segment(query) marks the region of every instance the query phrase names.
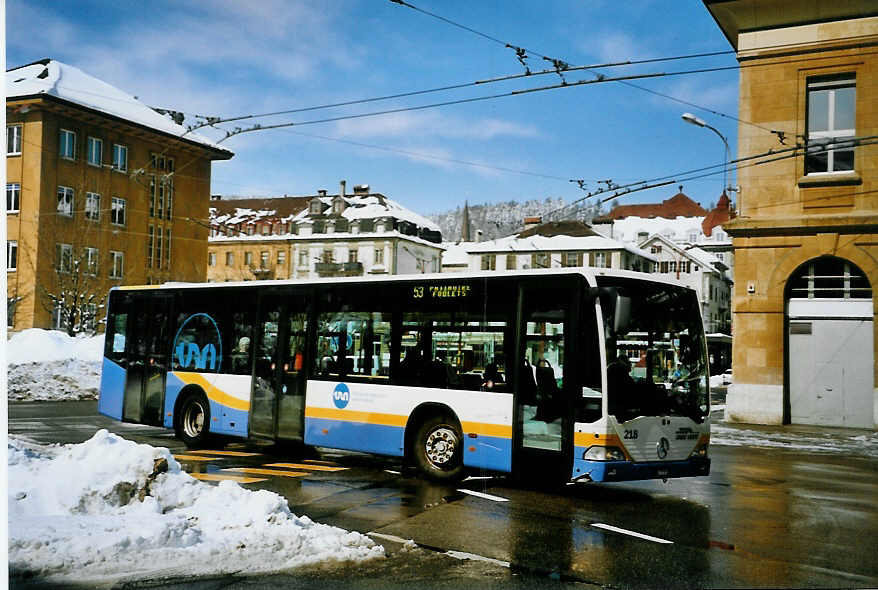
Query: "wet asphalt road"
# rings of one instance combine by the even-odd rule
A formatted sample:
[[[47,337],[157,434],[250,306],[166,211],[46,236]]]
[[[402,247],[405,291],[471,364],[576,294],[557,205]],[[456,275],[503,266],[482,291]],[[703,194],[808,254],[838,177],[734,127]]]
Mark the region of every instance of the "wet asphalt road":
[[[712,470],[710,477],[620,484],[586,484],[537,489],[496,477],[474,478],[452,487],[428,483],[408,473],[393,459],[327,450],[314,457],[291,449],[234,444],[224,447],[235,454],[188,453],[169,431],[112,421],[96,414],[96,402],[17,403],[9,405],[9,431],[37,442],[82,442],[102,427],[133,440],[167,448],[180,455],[185,470],[210,478],[234,476],[259,480],[241,484],[250,489],[268,489],[286,496],[293,511],[318,521],[370,534],[388,550],[389,558],[366,564],[337,564],[273,576],[231,577],[198,580],[174,578],[116,586],[183,588],[331,588],[450,588],[611,587],[615,588],[788,587],[878,587],[878,457],[720,446],[711,446]],[[398,540],[413,539],[418,547],[406,548]],[[14,579],[13,587],[27,587],[31,582]]]

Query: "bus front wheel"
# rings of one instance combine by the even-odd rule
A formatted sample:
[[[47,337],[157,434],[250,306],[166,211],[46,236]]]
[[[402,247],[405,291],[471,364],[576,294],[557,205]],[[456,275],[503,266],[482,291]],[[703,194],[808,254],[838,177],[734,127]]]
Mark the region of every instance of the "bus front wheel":
[[[182,403],[177,414],[176,427],[176,434],[185,444],[189,448],[197,448],[205,445],[209,437],[208,433],[210,421],[210,408],[206,398],[202,395],[196,394],[187,397]]]
[[[455,481],[461,479],[464,473],[463,458],[463,438],[459,428],[454,421],[444,416],[435,416],[420,424],[413,441],[412,455],[419,470],[429,479],[442,482]]]

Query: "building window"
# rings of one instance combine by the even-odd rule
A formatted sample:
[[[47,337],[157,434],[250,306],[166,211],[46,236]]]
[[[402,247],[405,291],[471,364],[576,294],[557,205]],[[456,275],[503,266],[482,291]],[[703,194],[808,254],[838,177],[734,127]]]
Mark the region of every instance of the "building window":
[[[660,264],[660,272],[663,273],[668,273],[669,271],[669,262],[667,261],[661,261]]]
[[[149,177],[149,217],[154,217],[155,215],[156,198],[157,194],[157,188],[156,179],[154,175]]]
[[[6,208],[6,212],[11,213],[18,212],[20,207],[20,194],[21,188],[19,183],[7,183]]]
[[[660,254],[662,251],[662,246],[660,245],[655,245],[651,246],[650,251],[653,254]]]
[[[7,128],[7,155],[20,155],[22,147],[22,125],[9,125]]]
[[[607,253],[603,252],[594,252],[594,262],[593,266],[601,268],[609,268],[609,263],[608,265],[609,259]]]
[[[95,166],[102,166],[102,160],[103,140],[89,136],[87,139],[87,164]]]
[[[692,243],[696,243],[698,240],[698,232],[694,231],[690,232],[689,233],[689,242]]]
[[[281,250],[277,252],[277,266],[281,266],[285,264],[286,255],[285,257],[286,252],[282,250]]]
[[[85,209],[85,218],[94,221],[99,221],[100,217],[100,204],[101,196],[96,193],[86,192]]]
[[[582,266],[582,253],[567,252],[563,252],[562,255],[562,267],[577,267]]]
[[[252,266],[252,262],[253,258],[252,252],[245,252],[244,257],[244,263],[247,267]]]
[[[268,268],[270,259],[270,253],[267,251],[262,251],[260,254],[260,268],[264,269]]]
[[[545,268],[549,268],[551,263],[550,256],[548,252],[540,252],[532,254],[532,268],[536,269]]]
[[[496,270],[496,254],[483,254],[481,257],[481,270]]]
[[[56,269],[58,272],[69,273],[72,269],[72,245],[68,244],[58,243],[56,246]]]
[[[208,266],[215,267],[217,258],[216,257],[216,253],[212,252],[208,253]]]
[[[17,254],[18,246],[17,241],[13,240],[7,240],[7,272],[15,271],[17,268]]]
[[[308,265],[308,251],[304,249],[300,249],[298,255],[298,266],[304,267]]]
[[[124,226],[126,222],[126,200],[118,197],[113,197],[111,201],[111,224]]]
[[[171,229],[166,229],[165,236],[165,268],[169,270],[171,263]]]
[[[637,233],[637,238],[638,242],[642,242],[642,241],[647,239],[649,235],[648,232],[640,231],[638,232]]]
[[[61,129],[59,135],[59,157],[67,159],[75,159],[76,153],[75,147],[76,141],[76,133],[73,131],[65,129]]]
[[[831,149],[826,149],[826,145],[842,138],[855,136],[855,102],[856,96],[855,77],[851,75],[836,76],[808,79],[807,89],[808,141],[805,159],[805,174],[847,171],[854,170],[854,149],[852,144],[835,143]]]
[[[87,274],[94,276],[98,275],[99,265],[99,250],[96,248],[88,247],[85,249],[86,257],[86,270]]]
[[[384,265],[384,248],[376,248],[374,252],[374,261],[375,265]]]
[[[59,185],[57,195],[57,211],[61,216],[72,217],[73,211],[74,192],[72,188],[60,186]]]
[[[110,277],[113,278],[120,279],[123,277],[124,265],[124,253],[117,251],[110,251],[112,267],[111,265]]]
[[[332,263],[333,261],[333,251],[330,249],[324,249],[322,255],[322,262],[325,263]]]
[[[160,269],[162,268],[163,256],[163,237],[162,228],[158,227],[156,231],[156,255],[155,266]]]
[[[119,144],[113,144],[112,165],[112,169],[122,172],[126,172],[128,168],[128,150],[127,146]]]
[[[263,224],[262,225],[262,232],[261,230],[262,235],[269,235],[271,231],[271,227],[269,223],[265,223]]]
[[[507,254],[506,259],[506,270],[515,270],[517,266],[517,256],[514,254]]]
[[[358,261],[358,250],[354,249],[350,249],[348,253],[348,262],[351,263],[357,263]]]
[[[716,252],[715,254],[716,258],[720,261],[724,261],[725,257],[723,252]]]
[[[255,225],[253,224],[248,224],[247,227],[247,234],[250,235],[255,235]]]
[[[148,228],[147,258],[147,268],[153,268],[154,250],[154,232],[155,234],[154,226],[150,225]]]
[[[234,262],[234,253],[232,252],[226,252],[225,262],[226,266],[233,266]]]

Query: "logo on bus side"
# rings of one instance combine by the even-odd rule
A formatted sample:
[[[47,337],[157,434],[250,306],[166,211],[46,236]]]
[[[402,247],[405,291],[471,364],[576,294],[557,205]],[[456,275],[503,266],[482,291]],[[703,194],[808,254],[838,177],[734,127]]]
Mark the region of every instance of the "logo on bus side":
[[[350,400],[350,391],[347,385],[343,383],[339,383],[335,388],[332,395],[335,406],[340,409],[344,409],[348,404]]]
[[[181,325],[175,337],[172,352],[175,368],[185,370],[195,370],[215,372],[220,372],[222,357],[222,342],[219,329],[212,317],[204,313],[197,313],[189,316]]]

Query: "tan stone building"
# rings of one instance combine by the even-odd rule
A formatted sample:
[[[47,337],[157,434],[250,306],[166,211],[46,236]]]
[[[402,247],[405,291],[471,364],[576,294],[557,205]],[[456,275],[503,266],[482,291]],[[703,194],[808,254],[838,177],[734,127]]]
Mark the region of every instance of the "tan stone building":
[[[63,294],[68,305],[73,295],[84,297],[80,304],[100,316],[100,301],[113,286],[171,281],[203,281],[206,270],[211,161],[231,158],[233,153],[186,129],[127,94],[71,66],[51,59],[6,71],[7,145],[7,323],[12,329],[65,327],[65,314],[52,298]],[[72,317],[71,322],[90,324],[96,320],[88,315]]]
[[[739,217],[723,226],[733,238],[735,257],[733,383],[728,393],[726,416],[732,420],[767,424],[800,423],[873,428],[878,421],[873,290],[878,280],[878,78],[878,4],[867,0],[825,2],[789,0],[703,0],[735,51],[740,65],[739,158],[775,153],[739,164]]]

